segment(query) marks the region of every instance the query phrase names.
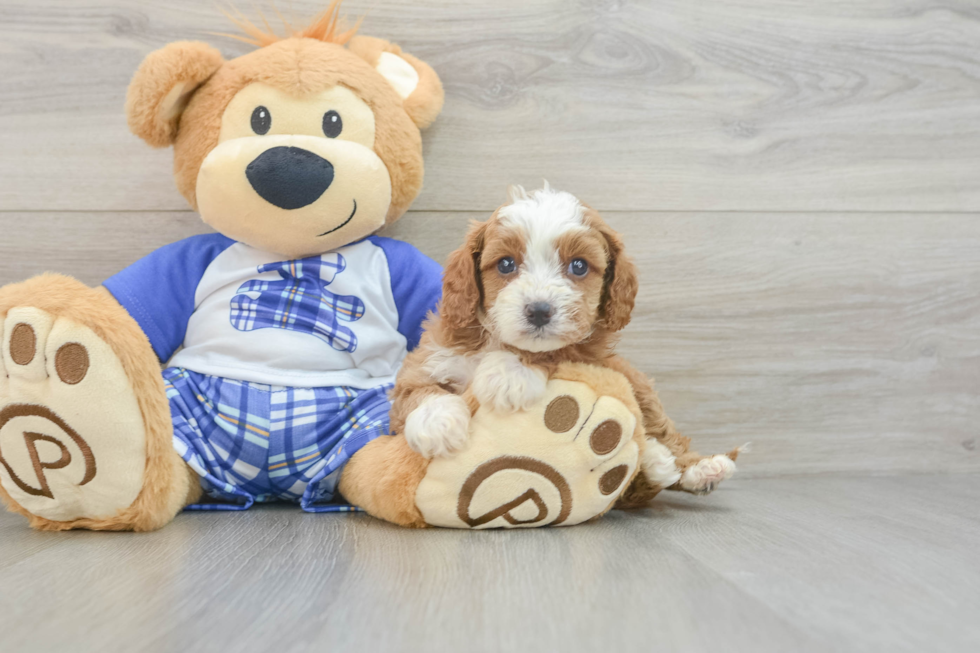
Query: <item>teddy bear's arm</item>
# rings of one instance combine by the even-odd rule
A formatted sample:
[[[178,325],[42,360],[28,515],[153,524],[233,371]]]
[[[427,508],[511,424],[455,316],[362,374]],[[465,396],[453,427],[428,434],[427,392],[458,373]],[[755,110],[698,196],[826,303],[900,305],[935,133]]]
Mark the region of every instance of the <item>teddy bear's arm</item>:
[[[397,330],[405,337],[407,350],[411,352],[418,347],[423,333],[423,324],[429,316],[437,311],[442,292],[442,266],[410,244],[387,237],[372,236],[368,239],[384,253],[388,265],[392,295],[398,314]]]
[[[163,247],[146,256],[105,281],[103,286],[123,307],[138,324],[149,340],[160,362],[166,362],[183,342],[189,319],[195,308],[195,298],[197,287],[206,270],[216,257],[233,244],[233,240],[219,234],[210,234],[191,237]]]

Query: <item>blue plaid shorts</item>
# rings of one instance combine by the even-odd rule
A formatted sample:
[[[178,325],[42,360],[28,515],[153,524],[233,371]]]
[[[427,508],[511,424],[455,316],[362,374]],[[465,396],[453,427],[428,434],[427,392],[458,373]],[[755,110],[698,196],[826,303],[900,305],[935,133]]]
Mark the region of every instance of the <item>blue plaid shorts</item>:
[[[175,448],[187,464],[200,475],[206,495],[219,501],[188,506],[189,510],[245,510],[256,501],[298,501],[307,512],[331,512],[356,510],[348,504],[333,502],[342,467],[356,451],[375,438],[388,433],[390,404],[387,396],[390,384],[365,390],[347,387],[299,388],[265,385],[204,375],[180,368],[167,368],[163,373],[172,416]]]

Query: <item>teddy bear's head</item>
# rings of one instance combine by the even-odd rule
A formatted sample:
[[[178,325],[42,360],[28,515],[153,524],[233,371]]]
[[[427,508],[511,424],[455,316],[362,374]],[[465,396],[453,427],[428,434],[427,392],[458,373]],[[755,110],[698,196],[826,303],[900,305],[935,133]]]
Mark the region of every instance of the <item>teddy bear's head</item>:
[[[146,56],[129,86],[126,110],[131,130],[154,147],[174,146],[174,172],[178,189],[209,225],[228,237],[291,258],[318,254],[363,238],[400,217],[420,191],[423,174],[420,129],[430,125],[441,109],[444,91],[432,68],[384,40],[340,32],[336,2],[312,24],[283,39],[244,22],[243,26],[259,49],[226,62],[216,49],[199,42],[175,42]]]

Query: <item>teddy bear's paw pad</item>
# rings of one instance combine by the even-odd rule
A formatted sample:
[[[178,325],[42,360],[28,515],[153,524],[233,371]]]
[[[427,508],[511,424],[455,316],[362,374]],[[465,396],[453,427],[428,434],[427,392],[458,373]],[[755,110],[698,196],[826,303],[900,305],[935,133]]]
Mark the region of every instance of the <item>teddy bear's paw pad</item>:
[[[13,500],[32,514],[55,521],[109,517],[132,504],[142,486],[145,463],[145,440],[142,416],[131,384],[112,348],[86,326],[31,307],[15,307],[0,319],[0,483]]]
[[[426,521],[433,525],[462,528],[526,527],[550,525],[570,525],[584,522],[607,510],[632,477],[638,465],[638,446],[634,436],[638,419],[618,398],[599,396],[585,383],[552,379],[543,398],[526,411],[501,414],[481,407],[471,421],[470,446],[454,459],[432,461],[416,494],[416,502]]]
[[[728,456],[720,454],[704,458],[687,468],[681,476],[680,485],[686,491],[698,495],[706,495],[714,491],[721,482],[731,477],[736,470],[736,465]]]

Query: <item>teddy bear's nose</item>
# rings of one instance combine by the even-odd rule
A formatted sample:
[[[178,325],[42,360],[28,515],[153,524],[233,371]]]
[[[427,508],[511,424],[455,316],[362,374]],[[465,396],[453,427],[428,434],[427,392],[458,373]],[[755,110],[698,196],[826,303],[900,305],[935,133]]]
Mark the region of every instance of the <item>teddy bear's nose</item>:
[[[249,164],[246,169],[246,175],[253,189],[266,201],[280,208],[288,210],[301,208],[313,203],[327,190],[334,178],[334,168],[329,161],[307,150],[295,147],[278,146],[266,150]]]

